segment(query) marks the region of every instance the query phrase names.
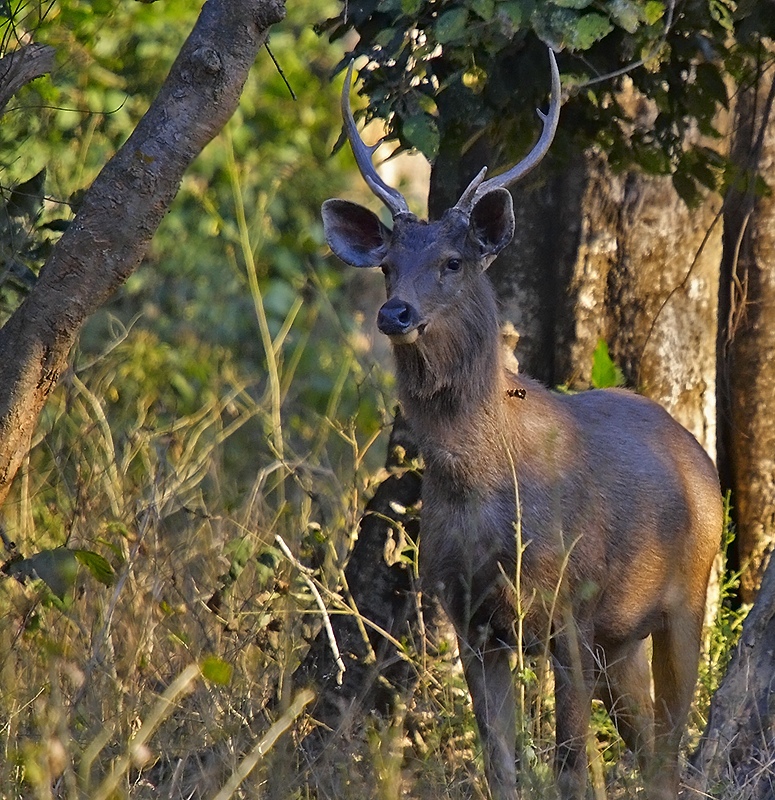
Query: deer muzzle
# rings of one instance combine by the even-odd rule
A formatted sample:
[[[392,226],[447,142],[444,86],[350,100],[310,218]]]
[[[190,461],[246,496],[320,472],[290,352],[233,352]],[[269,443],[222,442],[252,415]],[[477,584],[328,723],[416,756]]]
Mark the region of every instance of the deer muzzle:
[[[415,342],[425,327],[424,321],[417,310],[410,304],[394,296],[382,306],[378,315],[377,324],[380,331],[388,336],[393,344],[410,344]]]

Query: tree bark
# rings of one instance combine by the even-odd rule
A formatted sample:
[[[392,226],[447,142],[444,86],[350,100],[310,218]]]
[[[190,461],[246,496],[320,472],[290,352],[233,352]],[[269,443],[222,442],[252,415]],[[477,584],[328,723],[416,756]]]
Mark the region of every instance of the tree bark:
[[[218,133],[236,109],[245,80],[270,27],[285,17],[284,0],[208,0],[158,95],[132,135],[101,172],[85,196],[80,211],[42,269],[35,287],[0,332],[0,505],[4,501],[15,474],[27,450],[40,411],[67,364],[70,349],[85,319],[104,303],[138,266],[150,241],[177,192],[183,173],[206,144]]]
[[[773,665],[775,661],[775,561],[770,560],[756,602],[744,623],[741,638],[735,650],[725,677],[712,699],[708,724],[698,747],[691,760],[691,772],[683,798],[733,797],[739,800],[771,800],[775,795],[775,685],[773,681]]]
[[[310,713],[318,724],[303,742],[303,753],[321,797],[339,797],[346,793],[342,780],[342,752],[352,731],[360,728],[364,716],[371,711],[388,712],[398,698],[408,696],[416,682],[416,671],[395,646],[396,641],[421,641],[425,627],[431,626],[435,615],[432,607],[426,608],[421,626],[411,566],[399,558],[409,541],[416,544],[419,528],[420,476],[414,463],[418,456],[416,445],[403,417],[398,413],[392,430],[386,466],[391,474],[378,486],[361,519],[358,537],[345,570],[346,589],[358,613],[334,615],[331,624],[345,669],[342,674],[325,629],[321,629],[293,678],[296,686],[313,686],[317,696]]]
[[[11,98],[25,85],[31,81],[48,73],[53,69],[55,61],[55,52],[52,47],[40,44],[32,43],[9,53],[0,59],[0,118],[4,113],[7,105]]]
[[[738,100],[732,158],[749,184],[730,191],[725,206],[724,259],[720,292],[721,328],[719,340],[719,373],[721,377],[719,428],[721,432],[722,464],[722,481],[732,492],[733,514],[737,532],[737,553],[741,570],[741,597],[746,602],[753,602],[768,557],[775,545],[775,347],[775,196],[757,193],[752,178],[758,173],[771,183],[775,168],[775,122],[772,111],[775,88],[774,70],[770,69],[751,89],[741,88]]]

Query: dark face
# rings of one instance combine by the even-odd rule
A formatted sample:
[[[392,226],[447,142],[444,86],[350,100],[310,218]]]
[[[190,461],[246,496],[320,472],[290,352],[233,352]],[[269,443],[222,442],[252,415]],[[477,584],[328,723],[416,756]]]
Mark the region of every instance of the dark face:
[[[482,198],[467,218],[454,209],[447,211],[441,220],[433,222],[419,220],[411,214],[397,215],[391,232],[370,211],[346,201],[332,200],[323,205],[323,218],[327,241],[335,253],[345,262],[358,267],[380,267],[385,275],[388,301],[380,308],[377,327],[397,345],[410,345],[434,326],[434,321],[454,312],[459,299],[513,236],[514,224],[511,198],[506,190],[496,190]]]

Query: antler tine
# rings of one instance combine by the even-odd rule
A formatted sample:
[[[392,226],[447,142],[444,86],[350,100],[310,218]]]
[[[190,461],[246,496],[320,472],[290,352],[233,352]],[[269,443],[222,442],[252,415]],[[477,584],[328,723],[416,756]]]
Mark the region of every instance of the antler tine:
[[[549,47],[549,56],[552,80],[550,107],[547,114],[536,110],[543,123],[542,134],[533,149],[527,156],[508,171],[491,179],[484,181],[485,168],[477,175],[463,193],[455,208],[468,214],[479,199],[496,188],[507,187],[519,180],[537,165],[547,153],[553,140],[559,120],[561,104],[561,89],[559,72],[554,52]]]
[[[365,181],[374,194],[386,205],[394,217],[403,213],[410,213],[406,200],[398,190],[386,184],[378,174],[372,161],[373,154],[381,142],[371,146],[365,144],[358,133],[350,105],[350,94],[354,62],[352,60],[348,67],[341,98],[341,109],[346,134],[349,141],[358,167]]]

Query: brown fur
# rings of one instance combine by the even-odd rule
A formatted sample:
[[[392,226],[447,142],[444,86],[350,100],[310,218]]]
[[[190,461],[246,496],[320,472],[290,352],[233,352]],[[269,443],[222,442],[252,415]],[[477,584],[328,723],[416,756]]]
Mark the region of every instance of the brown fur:
[[[345,201],[330,201],[324,207],[325,232],[333,250],[351,264],[383,267],[395,313],[383,326],[398,341],[405,329],[421,332],[415,343],[394,346],[399,396],[425,459],[420,555],[422,585],[439,596],[455,626],[484,749],[488,783],[495,799],[516,799],[515,706],[507,648],[516,645],[516,586],[520,586],[525,646],[549,642],[556,684],[558,785],[563,798],[582,798],[587,787],[586,741],[592,696],[597,694],[608,706],[626,743],[637,753],[651,799],[675,800],[678,782],[678,747],[695,686],[706,588],[723,521],[717,474],[697,441],[656,403],[622,390],[593,391],[571,396],[553,394],[533,380],[510,373],[502,365],[495,296],[484,270],[513,231],[510,197],[503,189],[487,194],[487,216],[473,208],[470,219],[453,208],[440,222],[426,223],[407,214],[397,215],[392,233]],[[652,635],[655,702],[651,698],[644,640]],[[525,547],[519,576],[515,575],[520,537]]]

